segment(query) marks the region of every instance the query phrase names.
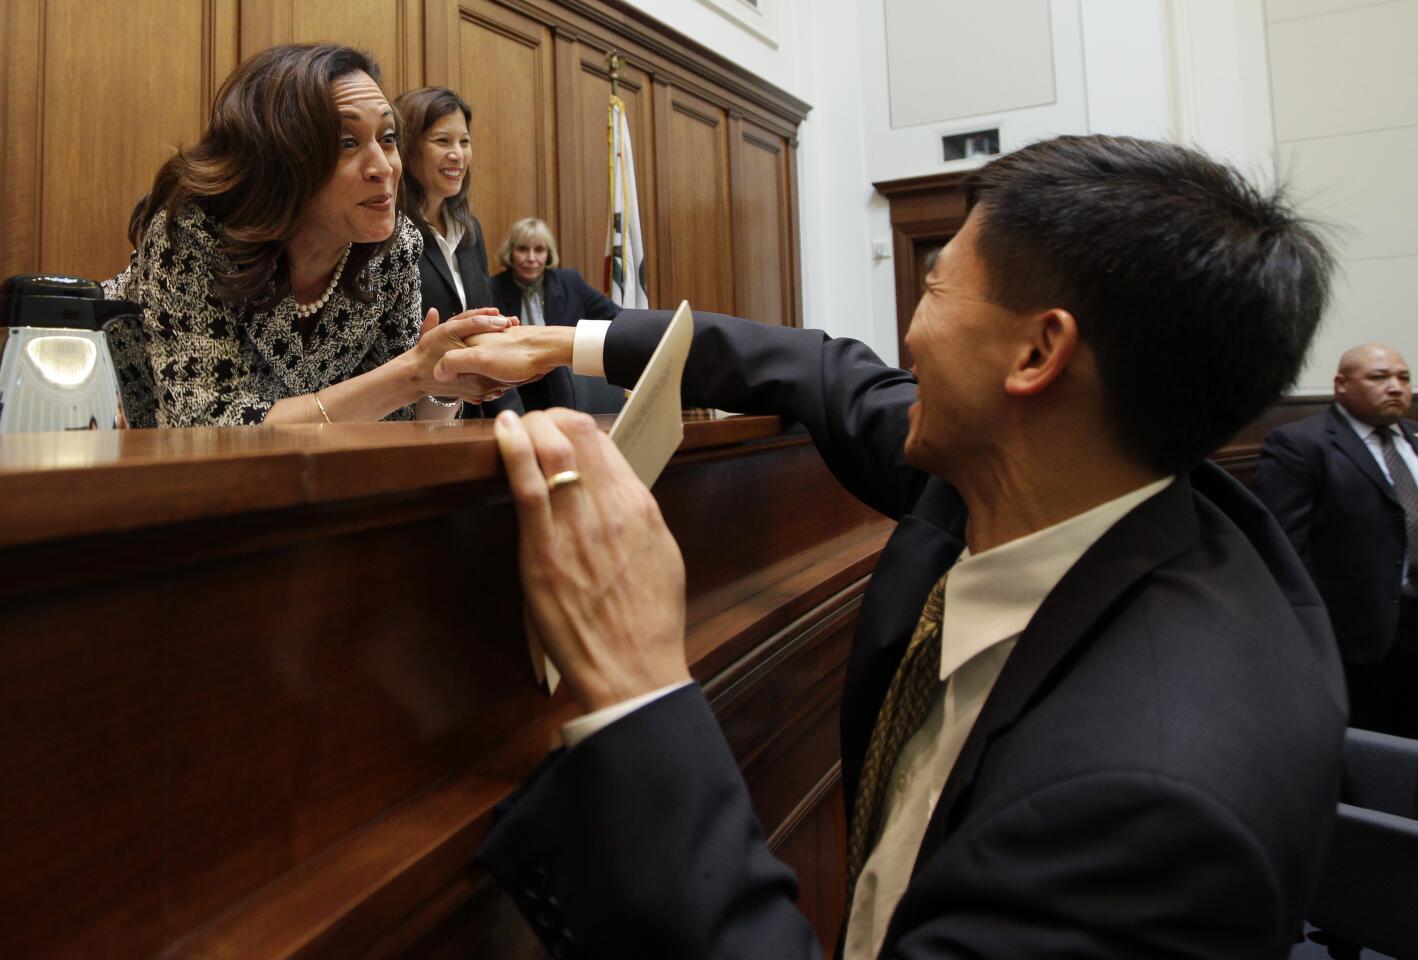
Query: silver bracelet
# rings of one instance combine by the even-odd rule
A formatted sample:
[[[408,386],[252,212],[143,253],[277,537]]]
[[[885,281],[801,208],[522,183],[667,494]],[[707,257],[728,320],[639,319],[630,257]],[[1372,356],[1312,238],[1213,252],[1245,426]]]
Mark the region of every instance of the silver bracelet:
[[[460,408],[464,401],[459,397],[455,396],[451,397],[442,397],[430,395],[426,395],[426,399],[437,406],[447,409]]]

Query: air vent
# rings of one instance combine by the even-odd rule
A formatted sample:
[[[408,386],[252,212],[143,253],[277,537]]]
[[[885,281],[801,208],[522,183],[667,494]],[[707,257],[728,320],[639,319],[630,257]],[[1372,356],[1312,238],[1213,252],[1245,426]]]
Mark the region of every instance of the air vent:
[[[982,130],[943,135],[941,139],[943,155],[942,159],[946,162],[968,159],[993,157],[1000,154],[1000,128]]]

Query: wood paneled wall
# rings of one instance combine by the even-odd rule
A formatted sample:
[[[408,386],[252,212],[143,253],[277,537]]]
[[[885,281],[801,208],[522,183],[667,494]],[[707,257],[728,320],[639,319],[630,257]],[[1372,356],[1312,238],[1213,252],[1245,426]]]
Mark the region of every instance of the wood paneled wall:
[[[161,161],[199,136],[217,87],[242,59],[277,42],[332,40],[367,48],[379,59],[388,95],[426,84],[451,86],[474,107],[473,203],[494,253],[511,222],[527,215],[545,218],[558,236],[564,265],[580,270],[593,286],[601,286],[607,211],[607,53],[614,48],[625,58],[619,92],[629,111],[652,304],[668,307],[687,298],[699,309],[733,312],[771,323],[801,324],[795,133],[809,106],[616,0],[153,0],[136,5],[115,0],[7,0],[0,8],[0,120],[6,133],[0,160],[0,276],[41,270],[101,278],[121,270],[130,252],[125,237],[128,217]]]

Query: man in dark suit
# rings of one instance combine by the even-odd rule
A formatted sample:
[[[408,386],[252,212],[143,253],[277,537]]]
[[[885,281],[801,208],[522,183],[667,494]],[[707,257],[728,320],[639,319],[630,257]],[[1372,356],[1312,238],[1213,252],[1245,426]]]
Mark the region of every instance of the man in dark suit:
[[[1344,701],[1338,658],[1319,598],[1279,526],[1245,490],[1202,459],[1292,383],[1326,299],[1331,259],[1307,228],[1228,169],[1177,146],[1114,138],[1064,138],[1032,145],[981,168],[968,187],[969,218],[935,264],[909,333],[914,372],[886,367],[861,343],[707,314],[698,317],[684,385],[686,402],[784,414],[804,423],[839,480],[897,523],[862,604],[842,707],[843,779],[851,812],[845,957],[1285,957],[1321,866],[1338,792]],[[683,564],[649,494],[587,417],[558,410],[496,421],[521,524],[523,589],[544,642],[587,712],[503,814],[479,853],[556,956],[790,958],[815,956],[816,938],[793,906],[794,878],[767,850],[733,760],[684,661]],[[526,330],[446,357],[441,376],[472,369],[508,381],[564,361],[626,383],[645,365],[667,318],[626,310],[597,345],[558,330]]]
[[[621,307],[587,284],[578,271],[559,267],[559,253],[549,227],[539,219],[527,218],[514,223],[497,255],[505,269],[490,282],[494,301],[505,316],[517,316],[523,324],[574,327],[583,319],[611,320],[619,313]],[[563,367],[548,372],[542,379],[519,387],[527,410],[563,407],[593,413],[616,413],[623,404],[624,391],[609,385],[603,378],[583,376]]]
[[[1326,412],[1271,431],[1262,446],[1256,491],[1285,529],[1326,602],[1343,658],[1354,726],[1418,738],[1418,486],[1418,453],[1413,422],[1403,419],[1412,401],[1409,367],[1394,348],[1380,344],[1364,344],[1351,349],[1342,356],[1334,381],[1335,403]]]

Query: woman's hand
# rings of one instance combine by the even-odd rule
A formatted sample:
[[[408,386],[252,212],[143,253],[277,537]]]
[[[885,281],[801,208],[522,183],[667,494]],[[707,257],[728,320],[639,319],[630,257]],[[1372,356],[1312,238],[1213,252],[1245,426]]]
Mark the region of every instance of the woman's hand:
[[[501,317],[495,308],[480,308],[462,313],[439,325],[437,310],[429,310],[421,327],[419,340],[413,347],[375,369],[307,395],[283,398],[274,404],[265,418],[266,424],[365,421],[378,420],[394,410],[418,402],[424,397],[455,395],[468,402],[481,402],[502,396],[510,384],[471,374],[458,375],[439,380],[434,377],[434,368],[445,354],[462,350],[466,338],[499,336],[518,325],[517,319]],[[429,419],[451,418],[456,410],[420,402],[416,414]]]
[[[461,349],[447,351],[438,362],[434,372],[438,381],[449,382],[464,376],[474,375],[510,385],[516,385],[538,379],[557,367],[571,364],[576,328],[565,326],[510,326],[496,336],[485,335],[466,338],[466,346]]]
[[[421,327],[419,342],[404,355],[411,361],[416,395],[457,395],[467,402],[478,403],[499,398],[515,383],[470,372],[442,379],[435,377],[435,369],[445,354],[451,351],[464,349],[465,340],[482,336],[500,335],[518,326],[517,317],[502,317],[494,306],[465,311],[440,324],[437,309],[429,310]]]
[[[534,412],[521,419],[509,411],[497,416],[495,432],[518,513],[520,529],[520,566],[524,596],[544,647],[584,709],[592,711],[689,679],[685,650],[685,571],[681,554],[653,498],[615,446],[588,415],[564,409]],[[551,489],[549,479],[574,470],[580,477]]]

